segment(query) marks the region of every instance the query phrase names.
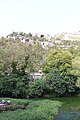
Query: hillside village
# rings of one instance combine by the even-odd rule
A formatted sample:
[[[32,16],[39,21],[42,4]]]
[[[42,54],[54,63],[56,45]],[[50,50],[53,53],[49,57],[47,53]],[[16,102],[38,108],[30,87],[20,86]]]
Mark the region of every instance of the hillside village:
[[[27,34],[23,32],[14,32],[6,36],[5,38],[8,40],[16,41],[17,40],[21,41],[22,43],[33,44],[31,45],[38,43],[45,49],[48,49],[50,47],[55,47],[53,48],[57,47],[65,49],[67,49],[71,47],[74,47],[76,50],[77,47],[80,43],[80,31],[78,32],[70,33],[66,33],[56,34],[55,36],[51,37],[51,36],[47,34],[43,34],[37,33],[33,34],[29,33]]]
[[[23,32],[12,32],[11,34],[7,35],[4,40],[2,37],[3,41],[6,39],[7,40],[9,40],[16,43],[15,41],[20,42],[23,44],[27,44],[25,45],[29,44],[33,46],[37,44],[41,45],[43,49],[44,48],[47,52],[48,48],[52,48],[51,47],[55,49],[58,48],[66,49],[73,48],[77,49],[79,47],[80,43],[80,32],[72,33],[67,33],[57,34],[54,36],[53,37],[48,34],[34,33],[36,34],[29,33],[27,34]],[[32,75],[34,79],[38,78],[37,79],[42,76],[42,72],[41,72],[37,71],[39,70],[38,68],[36,73],[35,71],[35,75],[34,73],[31,73],[31,77]],[[38,60],[37,65],[39,62]],[[40,52],[39,53],[40,55]],[[38,56],[39,58],[39,55]]]

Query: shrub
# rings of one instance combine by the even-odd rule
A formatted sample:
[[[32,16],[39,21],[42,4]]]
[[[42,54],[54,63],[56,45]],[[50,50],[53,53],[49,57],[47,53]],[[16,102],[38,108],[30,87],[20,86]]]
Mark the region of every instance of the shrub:
[[[30,80],[31,80],[29,75],[30,74],[26,73],[25,74],[21,76],[22,75],[16,74],[4,74],[4,75],[0,77],[0,96],[3,97],[7,97],[22,98],[26,98],[27,96],[27,89],[29,85]]]
[[[54,92],[56,96],[66,95],[65,94],[65,93],[69,94],[72,93],[70,94],[74,93],[75,94],[77,90],[77,88],[75,84],[76,78],[74,75],[66,75],[64,76],[65,75],[61,74],[59,70],[56,69],[52,71],[46,75],[45,82],[45,87],[46,85],[45,90],[46,92],[51,94],[52,92],[54,95]]]
[[[36,80],[32,82],[29,87],[29,96],[32,97],[39,97],[43,96],[44,88],[44,81],[42,80]]]

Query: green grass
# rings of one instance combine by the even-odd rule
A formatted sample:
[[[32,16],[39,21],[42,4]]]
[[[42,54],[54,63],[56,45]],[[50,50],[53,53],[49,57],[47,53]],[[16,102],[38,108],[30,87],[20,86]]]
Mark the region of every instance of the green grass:
[[[27,105],[27,108],[23,110],[19,109],[14,111],[8,111],[0,113],[0,120],[53,120],[56,114],[57,115],[58,113],[58,108],[62,106],[61,105],[62,103],[58,101],[46,99],[39,100],[39,99],[30,100],[26,99],[27,100],[23,99],[19,99],[5,98],[0,98],[2,101],[2,99],[7,100],[11,100],[12,103],[19,104]]]
[[[52,100],[54,100],[61,101],[63,104],[61,108],[61,109],[66,110],[80,110],[80,97],[60,97],[58,98],[52,98]]]

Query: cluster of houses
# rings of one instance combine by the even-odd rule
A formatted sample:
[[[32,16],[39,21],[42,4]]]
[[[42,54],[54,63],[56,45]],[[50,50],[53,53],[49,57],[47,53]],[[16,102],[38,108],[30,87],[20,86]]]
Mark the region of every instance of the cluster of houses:
[[[18,39],[22,42],[20,43],[24,43],[25,45],[25,43],[32,44],[32,45],[38,42],[44,49],[49,49],[47,48],[56,46],[61,48],[66,49],[72,46],[70,45],[72,44],[65,44],[65,41],[73,41],[80,40],[80,30],[79,32],[73,33],[67,33],[57,34],[56,37],[51,37],[50,35],[46,34],[39,34],[41,33],[37,34],[38,33],[32,34],[30,35],[22,32],[18,33],[20,32],[14,32],[11,34],[6,36],[6,40],[7,39],[15,41]]]
[[[38,34],[36,33],[36,34],[33,34],[33,36],[32,37],[29,37],[26,33],[23,33],[22,34],[17,32],[13,32],[12,34],[6,36],[6,39],[13,40],[13,41],[16,41],[18,38],[23,43],[35,44],[35,41],[37,40],[37,42],[39,42],[44,49],[47,49],[48,48],[48,46],[53,46],[53,42],[52,42],[51,36],[49,36],[48,34],[42,35],[41,34]],[[36,38],[36,36],[38,37]],[[36,40],[33,39],[36,39]],[[44,39],[44,38],[46,38]],[[39,39],[38,39],[39,38]],[[38,40],[37,40],[38,39]]]

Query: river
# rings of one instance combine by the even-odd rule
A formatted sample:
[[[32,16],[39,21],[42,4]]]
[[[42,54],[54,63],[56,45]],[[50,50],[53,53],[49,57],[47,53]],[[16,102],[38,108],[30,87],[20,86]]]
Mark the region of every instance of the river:
[[[60,113],[56,116],[55,120],[80,120],[80,111],[63,111],[59,112]]]

